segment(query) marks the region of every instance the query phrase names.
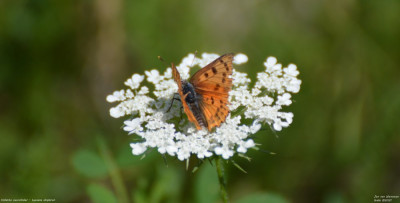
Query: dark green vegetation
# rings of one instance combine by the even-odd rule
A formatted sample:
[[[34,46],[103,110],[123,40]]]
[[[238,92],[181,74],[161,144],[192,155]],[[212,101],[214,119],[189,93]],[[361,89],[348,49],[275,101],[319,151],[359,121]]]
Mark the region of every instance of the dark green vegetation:
[[[295,103],[286,110],[295,113],[294,122],[289,128],[275,134],[267,130],[256,135],[255,140],[263,145],[259,148],[278,153],[274,155],[252,150],[247,154],[252,158],[251,163],[237,156],[234,160],[249,173],[245,174],[228,163],[228,192],[232,201],[249,202],[259,201],[330,202],[372,202],[375,195],[400,195],[400,0],[278,1],[267,0],[177,1],[151,0],[147,1],[67,0],[0,0],[0,198],[54,198],[61,202],[113,201],[156,202],[196,201],[201,202],[219,201],[216,171],[207,161],[195,174],[185,171],[185,164],[167,157],[167,168],[162,157],[154,151],[142,160],[131,155],[129,145],[134,136],[129,136],[120,128],[123,120],[111,118],[107,111],[112,106],[105,101],[106,94],[123,87],[123,82],[135,72],[142,74],[145,69],[156,68],[164,71],[165,67],[157,58],[158,54],[168,61],[179,63],[179,59],[194,51],[223,53],[244,52],[251,60],[238,70],[248,72],[254,80],[256,72],[263,71],[262,61],[271,54],[285,65],[292,62],[298,65],[303,83],[299,94],[294,96]]]

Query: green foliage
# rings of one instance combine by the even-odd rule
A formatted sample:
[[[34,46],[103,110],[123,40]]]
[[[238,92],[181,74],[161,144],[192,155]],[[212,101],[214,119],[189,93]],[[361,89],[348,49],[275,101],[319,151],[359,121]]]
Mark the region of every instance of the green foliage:
[[[152,202],[160,202],[167,199],[172,202],[178,201],[178,196],[180,193],[182,189],[182,177],[177,173],[179,172],[172,167],[165,168],[167,167],[164,165],[160,165],[158,166],[157,177],[157,181],[153,183],[153,185],[151,188],[150,196],[149,201]]]
[[[112,203],[117,202],[117,200],[115,196],[112,191],[111,191],[107,188],[101,185],[97,184],[90,184],[89,186],[88,184],[87,191],[88,195],[93,203]]]
[[[87,177],[104,177],[107,173],[107,168],[103,160],[95,153],[88,150],[80,150],[75,153],[72,160],[73,165],[76,171],[83,175]]]
[[[144,155],[140,156],[132,156],[131,148],[129,147],[127,142],[125,147],[121,147],[116,153],[116,161],[119,166],[124,168],[128,168],[134,166],[139,166],[148,164],[156,160],[158,154],[154,151],[149,152]]]
[[[218,179],[217,172],[215,168],[215,164],[214,167],[207,163],[204,163],[196,173],[196,182],[194,190],[195,190],[195,198],[197,203],[202,203],[215,202],[220,199],[219,184]]]
[[[268,203],[286,203],[290,202],[283,197],[279,195],[271,193],[258,193],[260,194],[256,194],[248,195],[234,202],[237,203]]]

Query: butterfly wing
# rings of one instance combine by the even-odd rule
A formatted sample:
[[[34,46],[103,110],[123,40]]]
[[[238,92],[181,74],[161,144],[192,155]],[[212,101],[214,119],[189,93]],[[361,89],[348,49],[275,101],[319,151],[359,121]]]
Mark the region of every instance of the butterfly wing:
[[[203,96],[203,100],[199,103],[200,107],[207,122],[208,130],[211,131],[213,127],[217,127],[226,120],[226,118],[229,113],[229,109],[227,105],[228,103],[228,99],[226,98],[218,97],[207,95],[208,96]]]
[[[183,95],[182,83],[179,72],[178,71],[173,63],[171,65],[172,70],[172,74],[174,78],[174,81],[177,83],[178,87],[178,92],[180,96],[181,101],[184,109],[184,111],[188,117],[189,121],[195,124],[196,128],[200,131],[201,127],[199,123],[197,121],[195,117],[189,107],[185,100],[185,95]]]
[[[225,54],[220,57],[209,64],[194,74],[190,81],[195,88],[196,93],[202,96],[202,98],[199,102],[200,107],[207,121],[208,125],[208,129],[210,132],[212,128],[220,126],[220,124],[226,120],[226,117],[229,113],[228,102],[229,92],[232,87],[232,78],[228,77],[232,74],[232,68],[233,54]]]

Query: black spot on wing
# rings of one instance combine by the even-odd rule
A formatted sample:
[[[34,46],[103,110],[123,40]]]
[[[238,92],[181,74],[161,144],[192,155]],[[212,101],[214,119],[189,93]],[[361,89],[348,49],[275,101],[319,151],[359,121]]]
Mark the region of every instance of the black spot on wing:
[[[217,83],[214,89],[214,91],[217,91],[220,87],[219,83],[218,85]]]
[[[217,69],[214,67],[212,67],[212,71],[215,75],[217,73]]]

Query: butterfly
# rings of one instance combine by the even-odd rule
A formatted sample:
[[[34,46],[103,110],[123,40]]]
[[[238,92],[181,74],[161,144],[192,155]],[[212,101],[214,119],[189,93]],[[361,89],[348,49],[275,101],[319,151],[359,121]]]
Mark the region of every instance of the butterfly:
[[[228,102],[229,93],[232,87],[232,78],[230,78],[233,70],[232,63],[234,54],[226,54],[221,56],[195,73],[190,79],[190,81],[182,80],[178,71],[172,62],[171,68],[174,79],[178,86],[178,91],[184,110],[190,122],[194,123],[198,131],[204,127],[210,131],[215,127],[219,127],[221,123],[225,122],[226,118],[229,113]]]

